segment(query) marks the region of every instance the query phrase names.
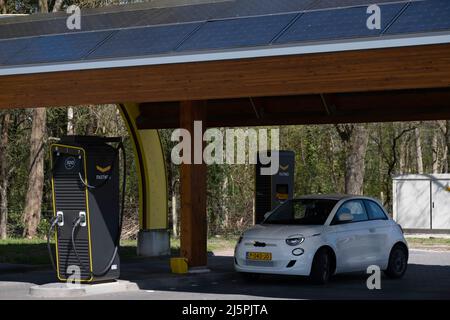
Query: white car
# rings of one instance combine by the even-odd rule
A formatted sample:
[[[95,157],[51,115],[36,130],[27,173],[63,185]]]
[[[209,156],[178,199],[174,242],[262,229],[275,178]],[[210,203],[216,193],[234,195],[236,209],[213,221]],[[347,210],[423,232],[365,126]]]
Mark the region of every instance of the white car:
[[[368,266],[377,265],[390,278],[400,278],[406,273],[409,251],[401,227],[389,217],[381,204],[376,199],[360,196],[338,195],[313,195],[287,201],[266,214],[263,222],[244,232],[235,248],[235,270],[241,273],[248,278],[255,278],[261,274],[281,274],[309,276],[316,283],[326,283],[333,274],[349,272],[366,271]]]

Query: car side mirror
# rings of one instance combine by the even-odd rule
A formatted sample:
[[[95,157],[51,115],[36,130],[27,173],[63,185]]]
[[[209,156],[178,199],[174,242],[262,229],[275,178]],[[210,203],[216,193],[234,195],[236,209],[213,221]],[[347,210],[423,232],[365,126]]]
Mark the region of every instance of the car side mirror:
[[[340,223],[344,223],[353,221],[353,215],[349,212],[343,212],[338,216],[338,220]]]

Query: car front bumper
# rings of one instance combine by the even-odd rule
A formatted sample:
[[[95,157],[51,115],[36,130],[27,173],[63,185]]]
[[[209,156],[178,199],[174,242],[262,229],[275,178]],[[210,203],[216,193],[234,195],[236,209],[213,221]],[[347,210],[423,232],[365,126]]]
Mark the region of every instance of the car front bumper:
[[[309,248],[301,245],[293,247],[287,245],[283,243],[273,243],[272,246],[263,248],[256,248],[247,241],[242,241],[242,243],[238,244],[235,249],[234,262],[234,267],[237,272],[257,273],[266,274],[277,274],[310,276],[311,267],[315,252],[314,248]],[[260,252],[271,253],[273,259],[269,261],[257,261],[247,259],[247,252]],[[301,256],[295,256],[291,251],[299,247],[305,251]]]

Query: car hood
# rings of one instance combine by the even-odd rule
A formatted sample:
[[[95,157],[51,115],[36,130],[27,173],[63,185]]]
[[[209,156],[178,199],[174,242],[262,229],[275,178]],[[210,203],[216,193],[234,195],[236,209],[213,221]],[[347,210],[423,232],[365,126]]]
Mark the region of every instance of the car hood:
[[[266,224],[260,224],[262,225],[257,225],[248,230],[244,232],[243,237],[249,239],[281,239],[283,240],[292,235],[300,234],[306,237],[314,235],[322,232],[324,227],[323,225],[314,226],[312,225],[288,225]]]

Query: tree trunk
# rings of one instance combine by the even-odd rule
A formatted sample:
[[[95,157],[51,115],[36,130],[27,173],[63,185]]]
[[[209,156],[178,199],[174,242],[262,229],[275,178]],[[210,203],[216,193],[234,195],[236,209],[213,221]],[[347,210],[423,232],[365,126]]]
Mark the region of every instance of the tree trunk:
[[[41,207],[43,194],[44,178],[44,141],[46,125],[46,112],[45,108],[37,108],[33,110],[33,120],[30,143],[30,159],[28,185],[25,202],[24,215],[24,226],[23,237],[32,238],[36,236],[38,226],[40,222],[41,214]]]
[[[433,174],[435,174],[439,173],[440,169],[439,149],[438,142],[438,130],[434,130],[432,140],[432,170]]]
[[[419,174],[423,174],[424,172],[423,161],[422,148],[421,135],[420,128],[418,127],[415,128],[416,144],[416,152],[417,166],[417,170]]]
[[[177,196],[177,192],[176,192],[179,181],[175,179],[172,179],[172,184],[171,182],[172,188],[172,229],[173,235],[174,237],[178,237],[178,211]]]
[[[0,14],[6,14],[7,12],[6,4],[6,0],[0,0]]]
[[[39,0],[39,4],[40,12],[43,13],[47,13],[48,11],[48,1],[46,0]]]
[[[450,120],[447,120],[445,124],[446,130],[445,136],[446,150],[446,161],[445,172],[448,173],[450,169]]]
[[[97,119],[97,117],[91,108],[92,108],[92,106],[88,106],[89,108],[88,110],[90,117],[86,126],[86,131],[85,129],[86,135],[95,135],[95,134],[97,131],[98,124]]]
[[[403,138],[403,139],[400,140],[400,153],[399,158],[400,174],[405,174],[407,170],[408,156],[408,147],[407,140]],[[400,131],[404,130],[403,129],[403,124],[400,124]]]
[[[223,225],[224,231],[228,231],[228,230],[230,223],[230,216],[229,211],[227,206],[228,200],[228,176],[225,176],[223,180],[222,187],[221,208],[221,214],[222,212],[224,218],[223,221]]]
[[[0,239],[6,239],[7,235],[8,208],[8,202],[7,193],[9,180],[7,154],[8,138],[8,134],[10,122],[10,113],[6,111],[0,119],[1,128],[0,145]]]
[[[450,142],[449,137],[449,131],[450,129],[449,124],[450,122],[446,120],[440,120],[439,122],[438,120],[438,125],[441,136],[442,152],[442,158],[440,162],[440,172],[444,173],[448,173],[448,169],[449,169],[448,165],[449,147]]]
[[[74,111],[73,107],[68,107],[67,110],[67,135],[74,135],[74,125],[73,121],[74,117]]]
[[[368,131],[365,125],[357,124],[359,125],[336,125],[336,128],[345,146],[346,152],[345,175],[345,193],[359,195],[363,194],[365,169],[365,159],[368,143],[369,136]]]
[[[63,0],[55,0],[54,6],[53,7],[52,12],[56,12],[60,11],[62,6]]]

